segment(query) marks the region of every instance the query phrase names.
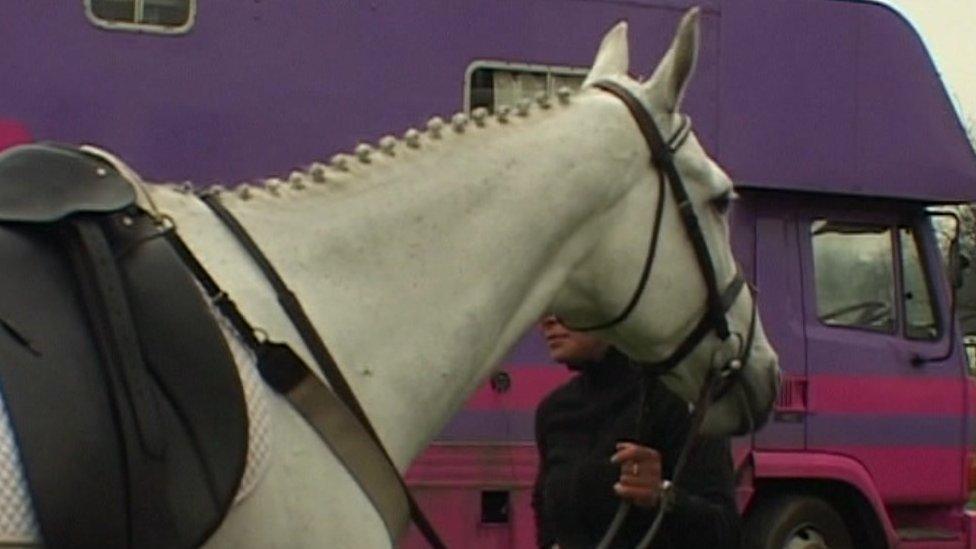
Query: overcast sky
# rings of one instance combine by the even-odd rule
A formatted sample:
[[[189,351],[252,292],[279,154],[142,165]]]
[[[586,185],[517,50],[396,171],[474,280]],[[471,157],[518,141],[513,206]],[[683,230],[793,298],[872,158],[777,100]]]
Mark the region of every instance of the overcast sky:
[[[938,68],[951,93],[958,102],[964,116],[976,124],[976,0],[883,0],[883,2],[899,9],[914,23],[921,33]]]

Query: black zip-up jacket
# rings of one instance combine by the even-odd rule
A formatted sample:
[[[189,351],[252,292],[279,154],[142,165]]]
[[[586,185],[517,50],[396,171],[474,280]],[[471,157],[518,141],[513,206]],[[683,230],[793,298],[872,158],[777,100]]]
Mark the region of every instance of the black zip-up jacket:
[[[620,467],[609,462],[618,441],[634,440],[639,398],[639,374],[619,352],[611,349],[603,360],[586,366],[582,372],[546,397],[536,411],[536,437],[540,455],[540,465],[532,500],[536,521],[538,546],[548,548],[557,542],[561,549],[592,548],[598,543],[610,523],[620,501],[611,487],[619,479]],[[735,548],[739,542],[739,518],[734,505],[732,461],[728,439],[701,439],[693,450],[676,488],[675,506],[668,512],[652,548]],[[643,433],[638,440],[662,453],[662,478],[669,479],[689,427],[690,416],[688,405],[656,380],[652,385],[646,404]],[[651,525],[655,511],[633,506],[612,547],[633,548]]]

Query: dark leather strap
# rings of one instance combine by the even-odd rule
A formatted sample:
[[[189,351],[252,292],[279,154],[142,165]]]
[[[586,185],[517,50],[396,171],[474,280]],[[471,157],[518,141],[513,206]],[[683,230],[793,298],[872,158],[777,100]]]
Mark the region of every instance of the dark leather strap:
[[[605,329],[613,326],[625,320],[631,313],[638,303],[649,278],[656,254],[659,240],[661,224],[663,216],[663,209],[667,198],[663,173],[659,171],[659,198],[656,206],[649,249],[646,258],[637,286],[628,303],[617,316],[605,322],[595,325],[584,327],[568,326],[572,331],[585,332]]]
[[[276,292],[277,299],[296,328],[332,388],[362,425],[364,430],[375,443],[383,459],[396,471],[395,465],[382,443],[358,400],[339,369],[334,359],[296,297],[247,231],[223,205],[216,194],[205,194],[201,198],[238,240],[241,245],[257,264]],[[397,473],[396,481],[406,498],[412,519],[431,546],[438,549],[446,547],[412,496],[402,476]]]
[[[179,236],[174,227],[170,227],[164,234],[174,250],[201,285],[211,301],[233,326],[246,345],[253,350],[259,348],[261,343],[257,338],[253,328],[240,311],[235,303],[228,294],[223,291],[209,273],[197,259]]]
[[[93,220],[81,218],[68,223],[75,233],[68,238],[73,244],[69,249],[79,277],[82,292],[96,335],[100,349],[109,367],[108,378],[127,394],[132,406],[140,441],[145,451],[154,456],[160,456],[165,451],[156,396],[153,392],[138,340],[120,276],[116,268],[114,255],[98,223]]]
[[[689,239],[692,243],[708,292],[706,316],[719,337],[724,340],[729,337],[729,330],[725,312],[721,307],[721,297],[718,290],[717,278],[710,254],[690,198],[674,163],[672,150],[665,142],[647,109],[625,87],[615,82],[606,80],[597,82],[593,85],[613,95],[622,101],[636,122],[651,151],[650,160],[669,183]],[[628,315],[643,291],[653,258],[649,254],[645,264],[642,280],[628,306]],[[679,147],[689,134],[679,130],[675,139]],[[623,320],[627,315],[618,315],[614,322],[606,323],[602,327],[608,327]],[[656,240],[656,236],[652,241],[652,248]]]
[[[676,366],[690,354],[695,348],[713,329],[712,316],[704,315],[692,331],[672,353],[669,357],[662,361],[656,362],[634,362],[651,375],[662,375]],[[737,272],[731,284],[725,290],[720,298],[720,307],[723,317],[730,308],[745,285],[743,277]]]
[[[399,475],[391,461],[374,458],[384,452],[360,421],[329,387],[312,374],[307,364],[286,344],[257,339],[255,330],[227,293],[223,291],[184,243],[175,230],[169,229],[165,236],[213,302],[247,345],[255,352],[258,368],[264,380],[277,392],[283,395],[330,448],[347,469],[375,507],[391,535],[404,525],[397,519],[409,515],[409,501],[404,490],[398,484]]]
[[[67,230],[68,248],[99,351],[103,359],[105,377],[111,389],[113,410],[118,428],[124,431],[133,430],[137,436],[122,436],[125,470],[128,481],[127,505],[129,547],[161,547],[176,546],[177,538],[160,539],[155,536],[143,537],[151,532],[175,534],[174,521],[162,499],[154,496],[165,490],[164,454],[167,448],[162,432],[162,418],[156,393],[152,389],[121,280],[111,248],[97,220],[81,218],[69,222]],[[135,441],[139,441],[141,448],[134,447]]]
[[[713,330],[723,342],[731,336],[726,314],[746,284],[739,269],[725,291],[720,293],[714,265],[697,216],[690,198],[674,163],[673,153],[683,145],[690,133],[690,125],[684,117],[676,132],[666,143],[648,110],[624,86],[608,80],[597,82],[594,86],[613,95],[622,101],[636,122],[650,149],[652,162],[657,169],[662,187],[654,224],[650,248],[638,287],[624,311],[611,321],[589,329],[603,329],[623,321],[631,312],[644,290],[653,261],[660,229],[660,219],[664,200],[663,181],[667,180],[675,198],[680,216],[692,245],[708,292],[706,312],[692,331],[665,360],[652,363],[638,363],[646,376],[658,376],[671,370],[692,352],[702,339]],[[678,480],[691,449],[695,444],[709,404],[719,391],[730,386],[728,380],[737,376],[739,370],[717,373],[711,368],[699,394],[686,441],[679,454],[672,478],[674,482]],[[598,544],[598,549],[609,547],[630,510],[630,504],[622,502],[606,533]],[[669,507],[667,501],[671,491],[666,491],[652,524],[638,544],[639,549],[647,547],[654,538]],[[755,300],[748,335],[742,343],[739,368],[748,361],[755,332],[757,314]],[[642,416],[638,415],[638,434]],[[642,395],[648,385],[645,381]]]
[[[409,503],[406,492],[398,485],[399,474],[393,465],[385,459],[375,459],[383,450],[341,400],[319,378],[314,375],[302,359],[287,344],[264,342],[258,351],[258,366],[265,380],[291,404],[329,447],[351,474],[377,510],[392,538],[394,533],[401,531],[409,516]]]

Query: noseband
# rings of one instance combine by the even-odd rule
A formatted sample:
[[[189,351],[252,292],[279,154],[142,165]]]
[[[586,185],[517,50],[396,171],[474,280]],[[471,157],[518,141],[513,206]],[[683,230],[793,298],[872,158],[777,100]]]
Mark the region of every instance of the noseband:
[[[664,205],[667,197],[665,185],[669,183],[684,227],[691,243],[708,292],[705,313],[693,329],[665,360],[635,363],[643,372],[642,400],[639,406],[636,435],[640,435],[644,412],[643,401],[649,386],[648,377],[667,373],[688,356],[709,333],[713,332],[724,342],[734,335],[739,339],[739,352],[718,368],[710,368],[695,404],[687,438],[677,458],[671,481],[663,481],[660,501],[655,519],[637,547],[646,548],[654,538],[673,497],[672,485],[679,478],[706,414],[709,403],[723,395],[749,359],[754,338],[757,318],[757,305],[754,298],[749,328],[745,337],[730,330],[727,314],[746,284],[739,270],[724,290],[720,289],[709,249],[687,190],[674,162],[674,154],[685,142],[690,133],[690,123],[685,116],[674,135],[666,143],[648,111],[632,93],[615,81],[598,81],[594,86],[613,95],[622,101],[633,117],[646,141],[651,153],[650,161],[658,173],[659,197],[655,213],[649,250],[636,288],[630,300],[621,312],[610,320],[593,326],[569,328],[576,331],[595,331],[615,326],[628,318],[635,308],[647,285],[656,254]],[[627,502],[622,502],[598,548],[608,547],[624,522],[630,506]]]

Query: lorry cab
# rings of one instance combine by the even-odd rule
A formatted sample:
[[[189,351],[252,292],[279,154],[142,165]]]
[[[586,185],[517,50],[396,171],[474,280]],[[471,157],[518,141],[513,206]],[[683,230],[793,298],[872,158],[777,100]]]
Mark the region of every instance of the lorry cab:
[[[781,395],[765,428],[735,442],[739,500],[747,547],[976,547],[972,517],[965,509],[970,496],[969,461],[973,443],[973,384],[967,366],[964,339],[956,320],[956,289],[947,273],[940,246],[955,229],[936,206],[976,201],[976,155],[923,41],[904,17],[879,5],[805,2],[799,5],[808,19],[787,17],[775,8],[761,10],[760,18],[781,31],[752,38],[754,49],[778,52],[772,66],[754,55],[738,61],[734,52],[719,62],[739,77],[756,78],[775,69],[782,78],[762,80],[762,85],[722,91],[722,105],[734,105],[739,126],[722,125],[729,139],[719,141],[719,158],[737,183],[742,199],[733,212],[733,242],[738,259],[751,270],[768,336],[778,352],[783,373]],[[832,29],[809,33],[802,24],[822,17],[834,20]]]
[[[753,237],[755,276],[768,333],[780,354],[783,369],[782,392],[767,426],[750,438],[737,441],[738,489],[750,547],[787,547],[795,541],[818,541],[829,547],[966,547],[971,524],[963,510],[969,496],[967,469],[972,442],[969,395],[972,384],[954,317],[954,290],[945,271],[939,231],[945,225],[924,201],[765,190],[746,191],[736,218],[737,229]]]

